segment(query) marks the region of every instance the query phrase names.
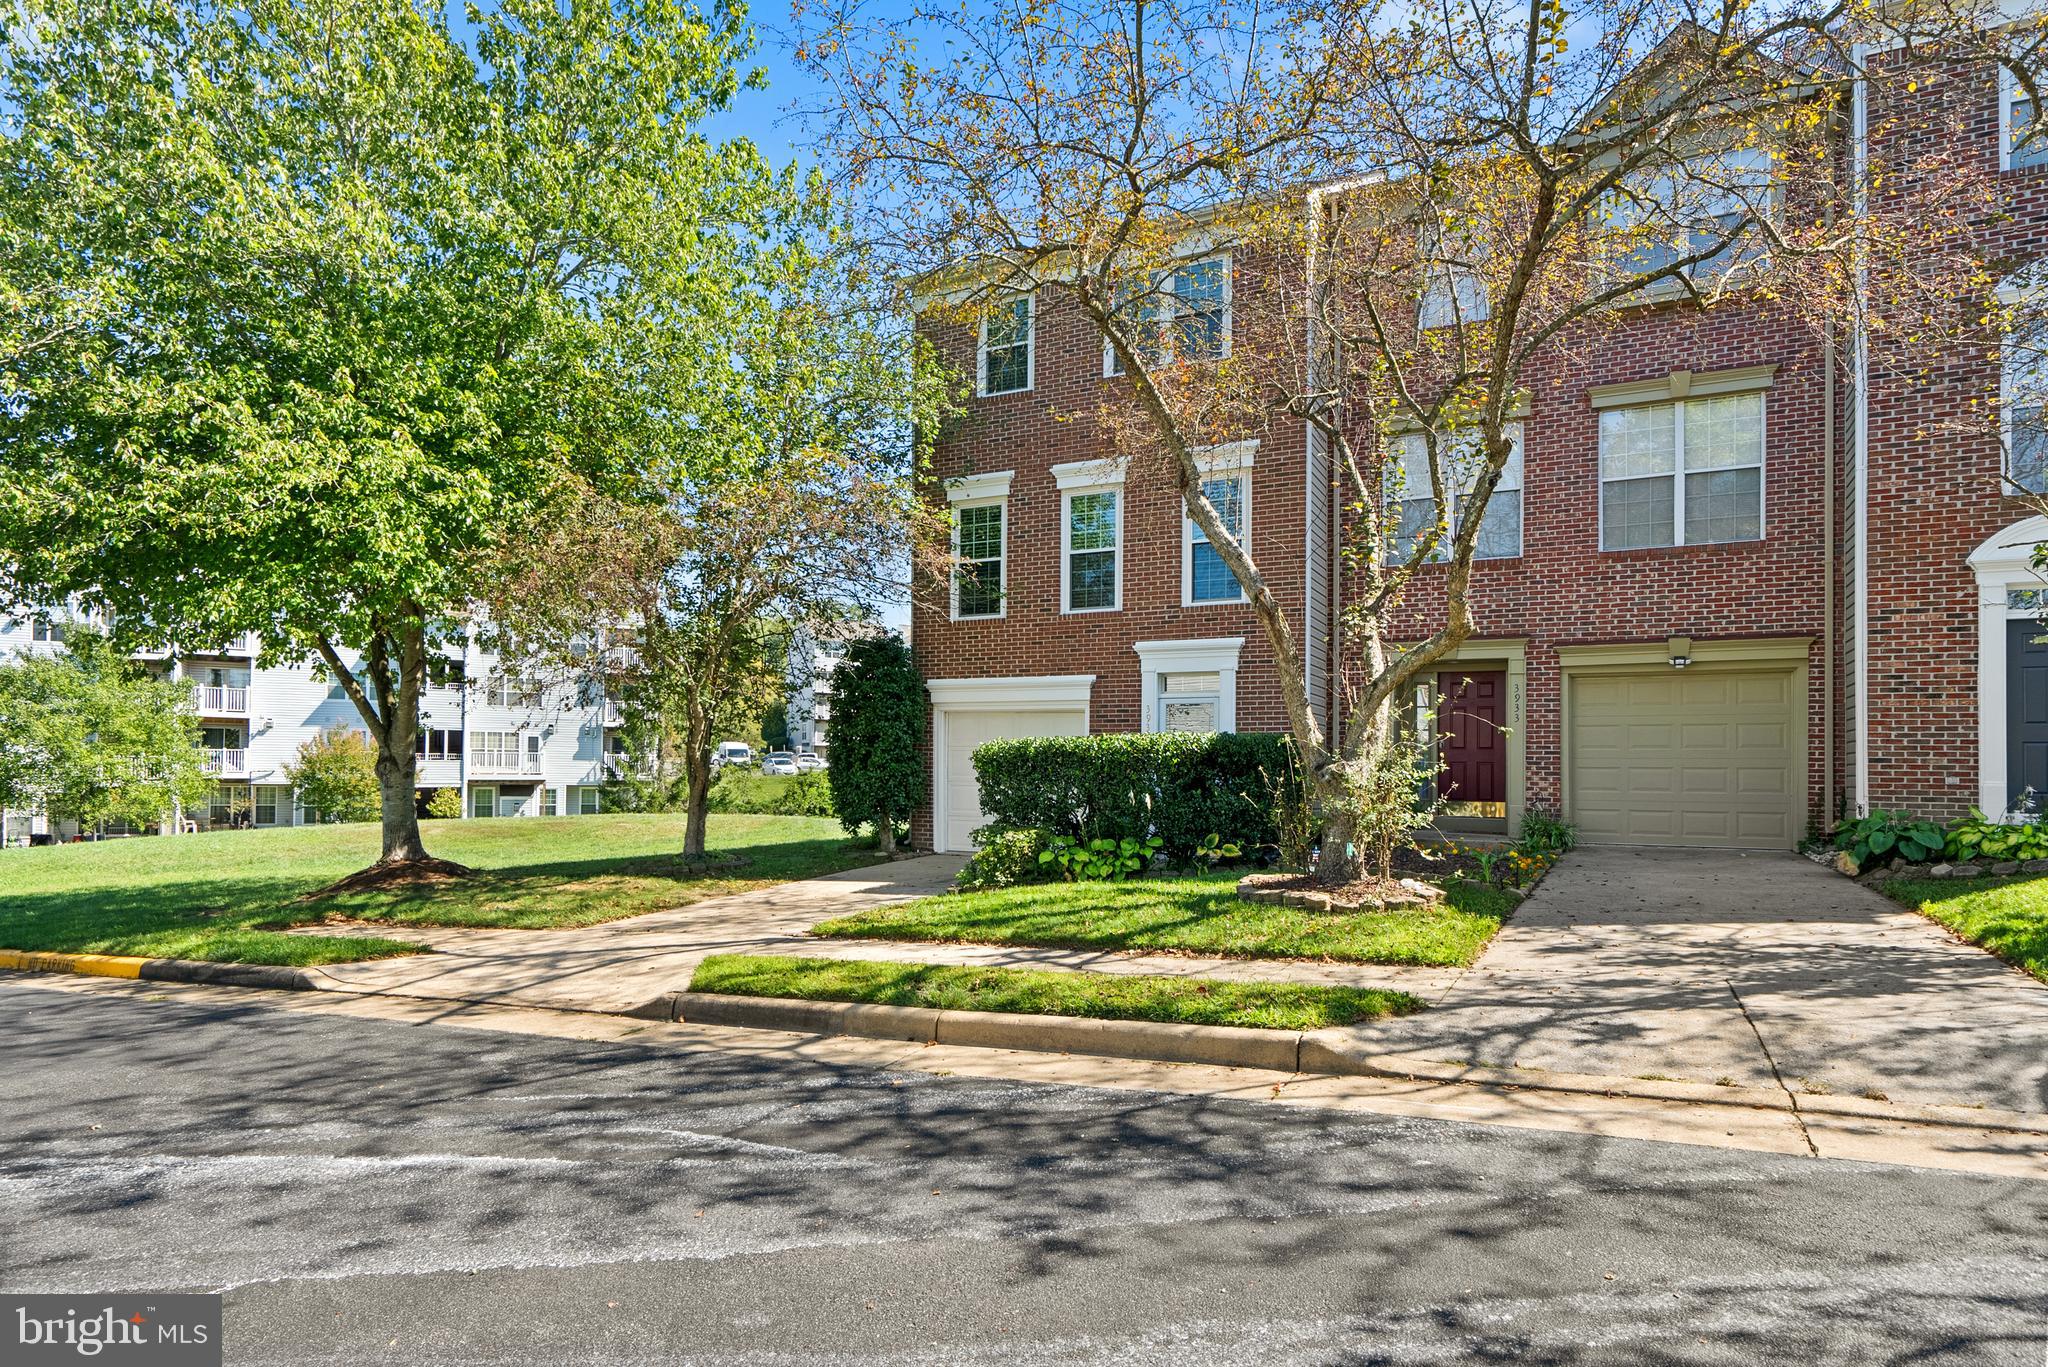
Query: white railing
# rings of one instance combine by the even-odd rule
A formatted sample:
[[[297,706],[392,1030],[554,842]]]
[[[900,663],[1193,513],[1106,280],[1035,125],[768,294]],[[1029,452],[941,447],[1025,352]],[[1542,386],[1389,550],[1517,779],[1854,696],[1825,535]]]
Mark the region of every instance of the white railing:
[[[602,725],[606,727],[617,727],[623,725],[623,714],[620,706],[616,701],[606,700],[603,706],[602,717]]]
[[[217,748],[204,751],[204,763],[207,772],[217,775],[235,775],[245,772],[247,751],[242,748]]]
[[[247,712],[247,688],[239,686],[223,686],[193,685],[192,695],[195,708],[204,714],[238,714]]]
[[[471,756],[471,770],[477,774],[494,775],[537,775],[543,772],[540,757],[482,751]]]

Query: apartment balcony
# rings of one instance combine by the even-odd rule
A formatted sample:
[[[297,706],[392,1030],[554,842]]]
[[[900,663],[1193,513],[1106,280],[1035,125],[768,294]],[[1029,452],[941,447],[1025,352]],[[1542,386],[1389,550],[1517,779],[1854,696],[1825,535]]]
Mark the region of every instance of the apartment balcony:
[[[223,777],[234,777],[245,776],[247,772],[247,750],[243,748],[215,748],[203,751],[204,763],[206,772]]]
[[[541,758],[537,755],[527,756],[486,753],[471,755],[469,775],[473,778],[482,777],[539,777],[542,772]]]
[[[624,723],[623,711],[619,704],[615,701],[607,699],[602,706],[602,725],[607,728],[621,727]]]
[[[221,643],[186,648],[180,653],[190,656],[217,657],[254,657],[258,652],[258,641],[254,635],[246,634]]]
[[[192,689],[193,705],[200,714],[205,716],[228,715],[246,715],[248,711],[248,689],[243,686],[228,686],[194,685]]]

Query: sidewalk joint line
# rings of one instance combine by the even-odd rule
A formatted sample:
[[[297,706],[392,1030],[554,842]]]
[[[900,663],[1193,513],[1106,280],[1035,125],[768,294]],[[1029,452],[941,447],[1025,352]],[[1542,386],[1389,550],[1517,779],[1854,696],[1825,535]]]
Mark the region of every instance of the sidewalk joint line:
[[[1789,1101],[1792,1116],[1811,1157],[1820,1158],[1818,1149],[1807,1127],[1797,1094],[1788,1086],[1756,1022],[1733,982],[1724,981],[1745,1021],[1749,1024],[1777,1084]]]

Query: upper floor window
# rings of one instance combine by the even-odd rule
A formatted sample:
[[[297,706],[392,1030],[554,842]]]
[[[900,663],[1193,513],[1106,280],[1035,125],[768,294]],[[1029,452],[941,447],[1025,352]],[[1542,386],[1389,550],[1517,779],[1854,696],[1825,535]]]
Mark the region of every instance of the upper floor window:
[[[1244,601],[1243,588],[1214,545],[1191,516],[1183,516],[1187,534],[1185,556],[1185,599],[1188,605]],[[1242,545],[1245,534],[1249,476],[1245,470],[1204,478],[1201,490],[1213,506],[1226,531]]]
[[[1601,486],[1601,548],[1608,551],[1755,540],[1763,536],[1764,405],[1761,391],[1604,410],[1599,415]]]
[[[34,641],[61,643],[66,639],[66,627],[63,622],[39,615],[33,618],[31,634]]]
[[[1485,283],[1476,268],[1475,259],[1484,246],[1468,234],[1447,232],[1427,224],[1419,232],[1418,248],[1421,264],[1422,286],[1418,303],[1418,326],[1423,330],[1484,321],[1489,315],[1489,301]]]
[[[1062,533],[1063,573],[1063,611],[1074,612],[1116,609],[1119,605],[1120,592],[1121,490],[1110,488],[1069,493],[1065,498]]]
[[[1228,354],[1230,342],[1230,265],[1228,257],[1218,256],[1178,266],[1157,276],[1143,297],[1131,300],[1122,310],[1131,323],[1133,338],[1149,360],[1196,362],[1220,359]],[[1104,346],[1104,375],[1122,375],[1121,359],[1106,340]]]
[[[486,701],[492,707],[537,709],[544,705],[544,687],[538,683],[519,679],[501,673],[493,675],[486,692]]]
[[[980,393],[985,396],[1030,390],[1034,381],[1033,339],[1034,308],[1032,295],[1020,295],[988,310],[982,317],[980,347]]]
[[[2036,128],[2038,113],[2033,100],[2010,72],[2000,67],[2001,107],[2001,166],[2007,170],[2048,165],[2048,129]]]
[[[2016,329],[2005,337],[2003,349],[2002,404],[2006,479],[2022,491],[2048,494],[2048,326],[2038,323]]]
[[[1446,468],[1443,476],[1453,504],[1449,517],[1440,521],[1430,474],[1427,440],[1421,432],[1397,437],[1387,473],[1392,555],[1404,561],[1413,556],[1431,528],[1439,528],[1438,538],[1429,558],[1436,561],[1446,560],[1459,529],[1467,501],[1484,461],[1475,434],[1467,432],[1440,439]],[[1510,454],[1480,519],[1474,545],[1474,559],[1514,558],[1522,554],[1522,443],[1519,425],[1509,428]]]
[[[957,506],[954,511],[955,565],[953,614],[956,619],[1001,616],[1004,612],[1006,521],[1006,501],[1001,499]]]
[[[444,760],[457,760],[461,758],[463,742],[461,730],[422,727],[416,734],[415,756],[421,759]]]
[[[1604,216],[1606,227],[1622,237],[1624,248],[1617,262],[1628,275],[1649,276],[1695,257],[1702,258],[1684,269],[1691,276],[1710,275],[1727,269],[1749,250],[1743,240],[1745,226],[1766,210],[1774,178],[1771,154],[1763,148],[1738,148],[1689,158],[1639,175],[1610,194]]]

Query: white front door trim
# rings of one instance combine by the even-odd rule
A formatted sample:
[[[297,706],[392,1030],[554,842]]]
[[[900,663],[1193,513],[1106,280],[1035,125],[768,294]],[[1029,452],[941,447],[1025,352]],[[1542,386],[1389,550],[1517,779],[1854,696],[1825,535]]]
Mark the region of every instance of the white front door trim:
[[[926,687],[933,707],[931,801],[933,817],[933,847],[938,850],[949,849],[945,798],[948,778],[946,770],[948,712],[959,711],[1058,711],[1079,709],[1086,729],[1094,674],[1073,675],[1004,677],[926,680]]]
[[[2009,802],[2008,743],[2007,636],[2009,620],[2030,615],[2033,610],[2010,606],[2013,590],[2048,590],[2048,580],[2033,565],[2035,547],[2048,542],[2048,517],[2032,515],[1987,538],[1967,559],[1977,582],[1978,618],[1978,758],[1979,784],[1976,806],[1994,819],[2004,812]]]

